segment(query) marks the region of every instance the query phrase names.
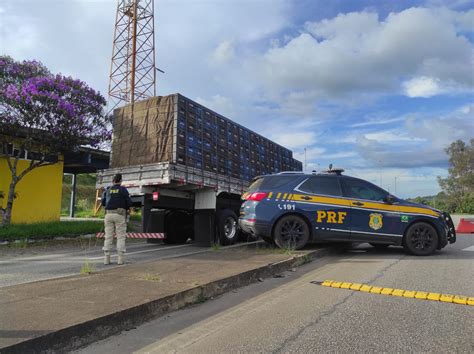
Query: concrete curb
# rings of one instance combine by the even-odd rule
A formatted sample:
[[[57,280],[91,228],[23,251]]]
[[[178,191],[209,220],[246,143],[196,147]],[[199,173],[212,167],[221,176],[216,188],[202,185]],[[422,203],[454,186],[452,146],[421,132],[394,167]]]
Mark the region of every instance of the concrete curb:
[[[141,324],[187,306],[199,303],[232,290],[254,283],[260,278],[267,278],[304,264],[311,262],[315,259],[332,253],[338,248],[334,247],[320,249],[304,254],[295,256],[283,261],[267,265],[242,273],[208,283],[162,298],[158,299],[108,315],[24,341],[1,349],[0,353],[25,353],[68,352],[74,350],[123,331],[132,329]]]

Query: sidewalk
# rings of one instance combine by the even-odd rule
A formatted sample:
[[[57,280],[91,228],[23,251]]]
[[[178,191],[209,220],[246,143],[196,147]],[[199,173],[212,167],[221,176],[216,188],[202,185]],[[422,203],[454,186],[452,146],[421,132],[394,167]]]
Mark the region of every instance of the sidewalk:
[[[128,265],[91,275],[69,277],[0,288],[0,352],[27,352],[47,350],[67,351],[103,338],[140,324],[148,320],[193,303],[201,302],[235,288],[255,282],[259,278],[268,277],[331,252],[332,248],[317,248],[296,252],[291,255],[285,254],[278,250],[242,246],[241,247],[222,249],[184,257],[139,264]]]

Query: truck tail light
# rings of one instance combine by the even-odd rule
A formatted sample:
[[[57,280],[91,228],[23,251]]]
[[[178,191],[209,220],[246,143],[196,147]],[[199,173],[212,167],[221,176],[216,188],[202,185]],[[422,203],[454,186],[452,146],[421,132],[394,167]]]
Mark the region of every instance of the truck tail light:
[[[259,202],[263,200],[267,195],[267,193],[261,192],[253,192],[255,193],[251,193],[247,198],[247,201],[257,201]]]

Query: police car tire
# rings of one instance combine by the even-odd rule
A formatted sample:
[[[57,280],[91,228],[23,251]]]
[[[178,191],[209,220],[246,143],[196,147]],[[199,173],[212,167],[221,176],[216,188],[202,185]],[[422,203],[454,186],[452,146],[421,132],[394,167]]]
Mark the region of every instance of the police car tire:
[[[235,243],[239,238],[238,219],[236,215],[232,210],[228,209],[224,209],[219,211],[217,215],[217,224],[219,240],[222,245],[230,245]],[[231,220],[229,219],[233,219],[233,227],[235,228],[233,234],[230,238],[226,236],[226,227],[230,226],[227,223]]]
[[[436,249],[437,249],[439,241],[439,237],[437,232],[433,226],[427,223],[421,222],[416,222],[408,228],[404,240],[404,247],[406,251],[414,255],[419,256],[427,256],[433,254]],[[416,247],[421,245],[419,243],[424,243],[429,242],[428,247]]]
[[[276,224],[274,230],[274,237],[275,243],[278,247],[283,248],[289,248],[297,250],[304,248],[308,242],[310,237],[310,230],[308,225],[305,220],[301,217],[297,215],[292,215],[283,216]],[[294,244],[286,242],[283,237],[282,232],[283,227],[290,222],[296,223],[299,226],[301,235],[300,239]]]

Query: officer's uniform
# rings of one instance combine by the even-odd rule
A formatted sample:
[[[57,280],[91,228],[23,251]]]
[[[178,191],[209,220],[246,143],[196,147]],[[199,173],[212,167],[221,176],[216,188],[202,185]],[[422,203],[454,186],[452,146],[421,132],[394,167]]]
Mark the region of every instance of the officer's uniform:
[[[123,263],[123,255],[126,250],[125,244],[126,236],[126,222],[127,212],[132,205],[132,202],[127,189],[115,183],[114,185],[106,189],[102,196],[102,204],[105,208],[106,213],[105,218],[105,237],[103,250],[107,258],[112,247],[114,233],[116,234],[117,240],[117,249],[119,256],[119,264]]]

